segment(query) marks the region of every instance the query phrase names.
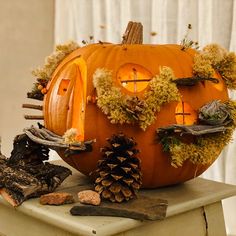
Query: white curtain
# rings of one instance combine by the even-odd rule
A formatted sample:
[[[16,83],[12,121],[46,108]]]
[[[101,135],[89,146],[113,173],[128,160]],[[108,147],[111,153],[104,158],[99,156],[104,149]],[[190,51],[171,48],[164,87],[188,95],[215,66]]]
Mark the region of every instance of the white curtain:
[[[193,41],[198,41],[201,46],[214,42],[219,44],[232,51],[236,51],[236,1],[232,0],[56,0],[55,9],[55,42],[56,44],[65,42],[69,40],[74,40],[80,43],[84,40],[89,42],[92,35],[94,42],[103,41],[119,43],[124,32],[127,24],[129,20],[142,22],[144,29],[144,43],[154,43],[158,44],[173,43],[179,43],[186,33],[187,25],[191,24],[193,28],[189,36]],[[203,176],[203,177],[232,184],[236,184],[236,141],[228,145],[214,164]],[[236,234],[236,198],[231,198],[223,202],[228,234]],[[235,93],[230,93],[231,98],[236,99]],[[236,133],[233,138],[236,140]]]

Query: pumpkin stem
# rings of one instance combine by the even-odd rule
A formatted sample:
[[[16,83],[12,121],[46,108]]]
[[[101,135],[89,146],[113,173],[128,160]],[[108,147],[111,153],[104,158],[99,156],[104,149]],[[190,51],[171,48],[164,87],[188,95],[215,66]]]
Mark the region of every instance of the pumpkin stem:
[[[135,22],[130,21],[127,26],[126,30],[123,36],[122,44],[142,44],[143,42],[143,25],[141,23]]]

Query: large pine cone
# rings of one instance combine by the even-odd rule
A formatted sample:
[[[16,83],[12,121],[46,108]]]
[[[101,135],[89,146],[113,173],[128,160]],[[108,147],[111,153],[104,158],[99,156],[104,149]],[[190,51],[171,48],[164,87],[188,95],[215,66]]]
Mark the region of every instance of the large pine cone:
[[[119,135],[114,135],[108,140],[109,146],[102,148],[101,150],[103,154],[103,159],[98,162],[98,167],[96,171],[97,177],[95,181],[95,190],[100,194],[103,199],[109,200],[113,202],[121,202],[125,200],[127,201],[135,197],[137,190],[140,188],[142,181],[140,164],[140,160],[135,156],[139,151],[135,149],[136,143],[132,138],[128,138],[123,134],[117,134]]]

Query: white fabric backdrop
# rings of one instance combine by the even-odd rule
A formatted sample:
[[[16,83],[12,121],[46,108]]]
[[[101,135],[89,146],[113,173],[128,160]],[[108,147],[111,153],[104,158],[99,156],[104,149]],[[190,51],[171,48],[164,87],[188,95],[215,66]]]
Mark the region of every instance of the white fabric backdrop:
[[[96,43],[98,40],[112,42],[120,42],[122,34],[125,30],[127,24],[129,20],[142,22],[144,26],[144,43],[180,43],[186,32],[187,25],[192,24],[193,29],[190,35],[191,39],[199,42],[200,46],[215,42],[232,51],[236,51],[236,1],[232,0],[56,0],[55,11],[55,44],[62,43],[71,39],[81,43],[82,40],[89,40],[89,36],[93,36]],[[218,159],[209,170],[205,173],[203,177],[232,184],[236,184],[236,141],[226,148]],[[236,235],[236,198],[232,198],[224,201],[224,210],[228,233]],[[157,36],[151,36],[151,32],[157,32]],[[230,93],[231,97],[236,99],[235,93]],[[236,133],[233,137],[236,139]]]

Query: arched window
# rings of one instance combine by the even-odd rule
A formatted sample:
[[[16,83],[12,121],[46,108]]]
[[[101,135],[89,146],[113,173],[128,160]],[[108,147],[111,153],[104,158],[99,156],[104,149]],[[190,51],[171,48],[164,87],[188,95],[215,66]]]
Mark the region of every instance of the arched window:
[[[130,63],[122,66],[120,68],[117,74],[117,78],[121,85],[123,87],[130,92],[137,93],[143,91],[148,85],[148,83],[151,79],[152,78],[152,74],[146,69],[142,66],[135,64]]]
[[[175,110],[175,115],[176,123],[179,124],[187,125],[191,125],[195,123],[196,123],[197,119],[197,114],[195,110],[186,102],[181,101],[181,102],[178,103]]]

